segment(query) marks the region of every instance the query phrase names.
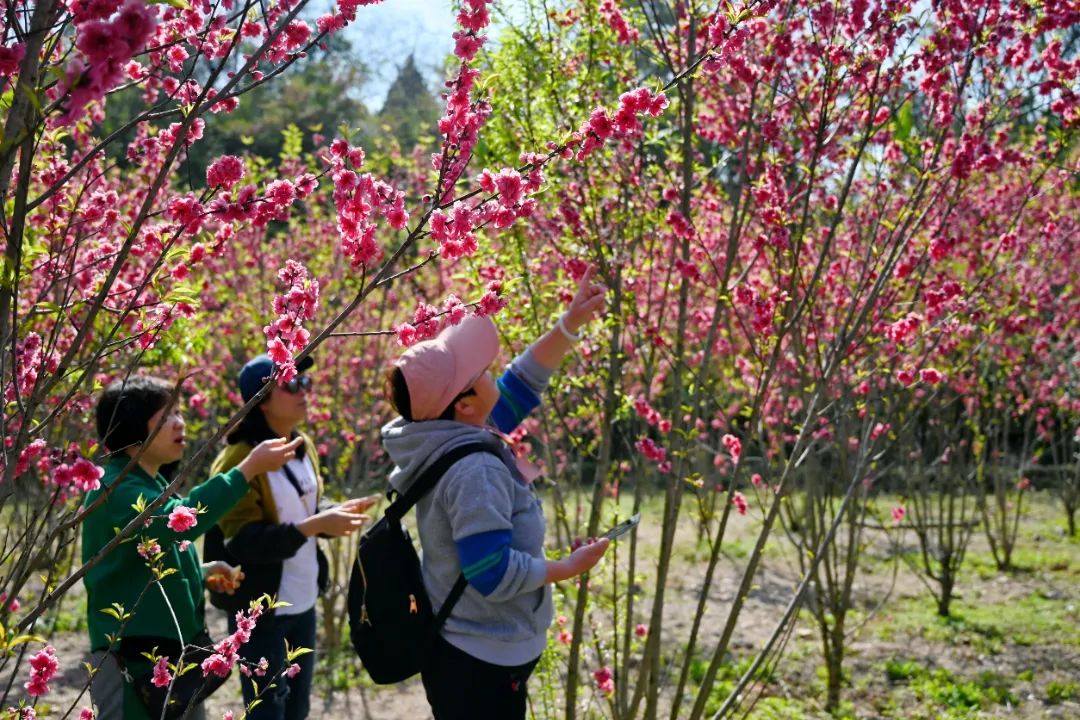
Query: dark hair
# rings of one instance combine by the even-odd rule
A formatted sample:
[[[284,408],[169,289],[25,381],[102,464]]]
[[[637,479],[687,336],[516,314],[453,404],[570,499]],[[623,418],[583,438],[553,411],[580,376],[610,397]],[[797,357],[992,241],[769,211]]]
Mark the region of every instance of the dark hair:
[[[118,452],[146,441],[149,435],[149,422],[153,415],[170,404],[173,398],[174,386],[166,380],[150,376],[131,376],[113,381],[101,393],[95,411],[97,434],[103,446],[111,453]]]
[[[270,399],[268,394],[262,401],[248,412],[237,426],[226,437],[227,444],[232,445],[243,442],[253,447],[265,440],[280,437],[269,425],[262,407]],[[302,443],[295,451],[296,459],[304,459],[306,443]],[[293,437],[297,436],[294,431]]]
[[[384,392],[387,399],[402,418],[409,422],[414,422],[411,410],[411,399],[407,383],[399,367],[395,366],[386,371],[384,378]],[[457,395],[442,412],[437,419],[444,420],[454,420],[454,412],[456,403],[462,398],[476,394],[475,388],[470,387]]]

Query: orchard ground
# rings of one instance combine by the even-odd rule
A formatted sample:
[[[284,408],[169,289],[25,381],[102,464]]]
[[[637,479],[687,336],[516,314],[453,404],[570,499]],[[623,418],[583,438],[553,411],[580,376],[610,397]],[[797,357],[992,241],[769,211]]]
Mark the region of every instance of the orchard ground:
[[[933,600],[906,561],[918,561],[915,537],[905,537],[900,547],[871,537],[856,584],[857,614],[849,626],[855,634],[845,666],[848,679],[841,716],[863,718],[1080,718],[1080,540],[1065,537],[1063,515],[1049,494],[1035,493],[1023,519],[1013,573],[997,572],[983,537],[977,533],[962,572],[953,618],[938,618]],[[391,687],[374,686],[360,670],[343,637],[337,657],[321,654],[312,717],[391,720],[429,716],[419,679]],[[792,546],[779,528],[773,535],[732,645],[736,654],[725,667],[713,695],[713,711],[726,696],[758,648],[773,631],[800,579]],[[796,626],[779,661],[750,692],[759,699],[747,718],[791,719],[823,717],[823,672],[816,629],[807,615]],[[83,620],[85,601],[81,589],[35,631],[43,637],[52,628],[51,642],[57,649],[63,675],[54,679],[53,692],[38,705],[38,717],[62,717],[83,684],[86,639]],[[665,620],[673,636],[687,637],[704,572],[706,545],[697,541],[695,524],[684,518],[677,533],[677,569],[671,575]],[[751,514],[735,517],[703,626],[705,654],[713,648],[760,523]],[[562,717],[561,680],[566,664],[554,625],[547,657],[552,661],[550,674],[534,676],[530,686],[535,717]],[[649,588],[651,568],[658,553],[661,497],[647,501],[638,533],[642,588]],[[209,717],[216,720],[227,710],[240,711],[239,684],[233,679],[208,702]],[[606,699],[596,691],[590,673],[583,701],[589,709],[578,717],[614,717]],[[592,581],[603,598],[612,575],[612,555]],[[212,635],[225,635],[225,614],[210,607]],[[602,644],[606,611],[598,609],[592,624]],[[625,541],[616,546],[615,562],[623,562],[630,545]],[[595,647],[588,643],[586,668],[596,670]],[[704,658],[692,668],[691,679],[700,678],[709,659]],[[649,598],[637,595],[646,622]],[[668,647],[665,658],[681,654],[680,648]],[[674,684],[678,671],[672,668],[669,683]],[[620,503],[628,511],[629,498]]]

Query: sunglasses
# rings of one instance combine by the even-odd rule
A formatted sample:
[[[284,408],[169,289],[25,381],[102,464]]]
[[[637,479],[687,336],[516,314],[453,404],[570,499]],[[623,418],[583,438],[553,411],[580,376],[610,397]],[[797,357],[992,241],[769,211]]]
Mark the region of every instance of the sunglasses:
[[[285,391],[290,394],[297,394],[302,390],[309,391],[312,387],[312,378],[306,375],[301,375],[279,386]]]

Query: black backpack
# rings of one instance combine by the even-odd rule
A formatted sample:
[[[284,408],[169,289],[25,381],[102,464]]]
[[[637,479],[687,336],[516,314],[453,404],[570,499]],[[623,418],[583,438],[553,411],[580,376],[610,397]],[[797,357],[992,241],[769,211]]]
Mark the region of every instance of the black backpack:
[[[455,448],[442,456],[417,479],[406,493],[392,502],[381,519],[360,538],[357,557],[351,572],[347,603],[349,613],[351,641],[370,677],[376,684],[388,684],[402,681],[420,672],[436,635],[465,590],[467,582],[462,573],[436,614],[424,588],[420,561],[410,535],[400,522],[402,518],[439,480],[455,462],[474,452],[497,452],[485,444],[473,443]]]

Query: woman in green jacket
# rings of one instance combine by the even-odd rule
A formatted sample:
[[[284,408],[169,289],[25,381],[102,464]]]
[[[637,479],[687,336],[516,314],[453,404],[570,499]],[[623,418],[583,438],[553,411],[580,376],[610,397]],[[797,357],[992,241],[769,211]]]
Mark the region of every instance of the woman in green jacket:
[[[132,537],[106,554],[83,576],[87,594],[87,620],[94,672],[90,693],[99,717],[129,720],[152,717],[136,693],[131,679],[149,675],[153,665],[141,654],[157,648],[158,655],[175,654],[204,630],[204,584],[208,576],[219,573],[232,577],[234,569],[222,563],[202,564],[193,541],[210,528],[248,492],[250,479],[280,467],[292,457],[300,442],[277,438],[258,444],[235,468],[212,477],[193,488],[187,497],[172,495]],[[89,563],[144,507],[165,492],[168,482],[160,472],[161,467],[181,460],[186,442],[183,419],[173,386],[163,379],[143,376],[133,376],[113,382],[103,391],[96,407],[97,432],[107,454],[100,488],[87,494],[83,504],[89,511],[82,525],[82,562]],[[192,525],[190,512],[179,508],[190,508],[198,513]],[[203,717],[201,705],[190,717]]]

